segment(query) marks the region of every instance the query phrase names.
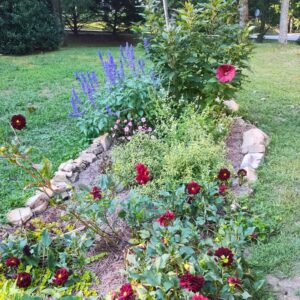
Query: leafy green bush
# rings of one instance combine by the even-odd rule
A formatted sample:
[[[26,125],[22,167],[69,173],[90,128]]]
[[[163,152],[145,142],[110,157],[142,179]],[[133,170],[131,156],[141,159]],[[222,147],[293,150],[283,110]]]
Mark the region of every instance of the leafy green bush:
[[[163,85],[169,93],[173,100],[172,105],[180,110],[189,102],[195,103],[197,106],[214,103],[217,98],[221,100],[231,98],[241,85],[243,76],[242,71],[247,65],[246,61],[251,51],[248,38],[249,28],[241,29],[238,23],[238,12],[234,4],[236,1],[209,0],[194,6],[190,2],[186,2],[183,8],[176,10],[172,16],[170,27],[166,28],[161,15],[157,15],[159,10],[155,8],[160,2],[153,1],[147,6],[146,15],[147,22],[144,31],[146,35],[150,34],[151,38],[148,47],[148,56],[153,63],[156,71],[161,80]],[[216,68],[223,64],[232,64],[236,69],[236,77],[229,83],[219,82],[216,77]]]
[[[131,141],[126,144],[114,148],[112,155],[113,164],[112,171],[115,178],[126,186],[130,186],[134,183],[135,174],[134,166],[140,162],[144,163],[151,171],[151,175],[153,179],[149,184],[140,188],[141,193],[151,195],[158,192],[158,188],[163,189],[166,185],[175,184],[184,184],[194,179],[205,180],[212,178],[220,168],[226,165],[223,147],[215,143],[213,137],[200,125],[203,121],[202,116],[195,113],[189,112],[177,122],[172,122],[166,123],[157,128],[157,131],[162,138],[159,138],[154,135],[143,134],[139,134],[133,137]]]
[[[58,18],[53,12],[50,1],[42,0],[33,1],[27,0],[21,1],[3,0],[0,5],[0,24],[1,28],[0,35],[0,53],[5,54],[25,54],[37,51],[53,50],[58,48],[63,38],[63,27]]]

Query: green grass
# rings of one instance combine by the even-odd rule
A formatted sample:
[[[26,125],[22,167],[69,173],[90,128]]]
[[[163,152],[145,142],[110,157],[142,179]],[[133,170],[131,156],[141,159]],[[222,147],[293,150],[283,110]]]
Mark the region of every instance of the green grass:
[[[283,274],[290,276],[299,271],[300,255],[300,138],[300,47],[294,44],[284,47],[274,43],[270,43],[262,45],[258,45],[254,52],[254,56],[251,62],[252,72],[249,82],[245,85],[245,89],[238,94],[238,101],[241,105],[241,114],[256,124],[272,138],[264,164],[258,171],[259,181],[256,186],[254,198],[250,200],[252,205],[256,208],[258,212],[266,212],[266,221],[281,219],[282,223],[278,234],[271,237],[269,242],[252,247],[252,262],[266,273]]]
[[[70,47],[63,48],[59,51],[41,54],[17,57],[0,56],[0,115],[2,119],[9,120],[11,115],[21,113],[27,117],[28,128],[20,132],[20,136],[25,145],[33,147],[33,161],[38,162],[44,157],[49,158],[52,162],[55,171],[61,162],[76,156],[83,147],[80,135],[73,119],[67,117],[70,108],[69,101],[72,86],[80,88],[73,75],[75,71],[95,70],[98,76],[102,77],[102,72],[97,54],[98,47]],[[28,179],[21,171],[0,160],[0,198],[1,202],[0,215],[0,224],[6,213],[10,208],[22,205],[32,191],[22,191]],[[12,134],[9,128],[4,122],[0,122],[0,145],[5,141],[11,138]],[[34,113],[28,114],[27,107],[32,104],[36,105],[37,109]],[[104,53],[108,49],[102,48]],[[114,52],[119,51],[115,47]]]

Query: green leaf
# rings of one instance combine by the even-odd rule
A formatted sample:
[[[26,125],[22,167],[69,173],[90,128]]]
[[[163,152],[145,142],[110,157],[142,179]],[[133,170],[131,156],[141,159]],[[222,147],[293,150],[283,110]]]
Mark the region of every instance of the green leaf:
[[[45,229],[42,233],[41,240],[41,244],[45,247],[47,248],[48,247],[51,245],[52,240],[47,229]]]

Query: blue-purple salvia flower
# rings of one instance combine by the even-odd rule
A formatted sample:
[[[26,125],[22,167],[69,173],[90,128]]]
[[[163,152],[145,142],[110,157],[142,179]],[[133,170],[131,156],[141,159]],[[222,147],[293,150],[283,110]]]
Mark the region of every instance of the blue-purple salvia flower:
[[[143,39],[144,46],[144,50],[145,48],[146,53],[149,53],[149,45],[150,47],[149,40],[146,38]]]
[[[75,89],[73,87],[72,92],[72,94],[70,99],[70,103],[73,111],[69,113],[69,116],[74,118],[79,117],[81,117],[84,113],[80,111],[79,105],[82,104],[82,103],[77,94]]]
[[[144,59],[139,59],[138,62],[139,67],[142,74],[145,75],[145,63]]]
[[[108,104],[105,108],[107,112],[110,116],[118,116],[118,114],[117,113],[112,111],[109,105]]]

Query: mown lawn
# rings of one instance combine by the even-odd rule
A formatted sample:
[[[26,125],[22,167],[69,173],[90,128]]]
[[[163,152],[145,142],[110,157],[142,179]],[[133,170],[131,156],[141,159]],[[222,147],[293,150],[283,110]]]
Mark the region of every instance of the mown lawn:
[[[241,114],[262,128],[271,138],[271,142],[265,162],[258,172],[259,180],[256,186],[254,198],[250,200],[259,213],[265,212],[267,221],[274,220],[282,224],[277,235],[272,236],[268,243],[255,246],[251,249],[253,262],[266,273],[283,274],[290,276],[296,273],[299,275],[300,251],[300,129],[300,47],[294,44],[283,47],[277,44],[271,44],[257,45],[251,62],[252,72],[249,82],[245,85],[245,89],[238,94],[238,100],[241,105]]]
[[[11,115],[21,113],[27,117],[27,129],[19,133],[24,143],[33,147],[33,159],[38,163],[42,157],[47,157],[52,161],[54,169],[63,161],[75,156],[84,147],[80,141],[82,137],[79,133],[74,120],[67,116],[70,108],[69,101],[72,86],[80,88],[73,75],[75,71],[95,70],[98,76],[102,78],[102,71],[97,54],[99,47],[77,47],[63,48],[56,52],[18,57],[0,56],[0,119],[9,120]],[[28,178],[19,170],[0,160],[0,223],[4,220],[4,216],[10,208],[22,205],[31,191],[23,191],[24,184]],[[0,121],[0,144],[12,136],[9,127]],[[27,108],[32,105],[37,106],[37,110],[29,115]],[[109,48],[101,48],[104,53]],[[111,49],[116,53],[118,48]]]

